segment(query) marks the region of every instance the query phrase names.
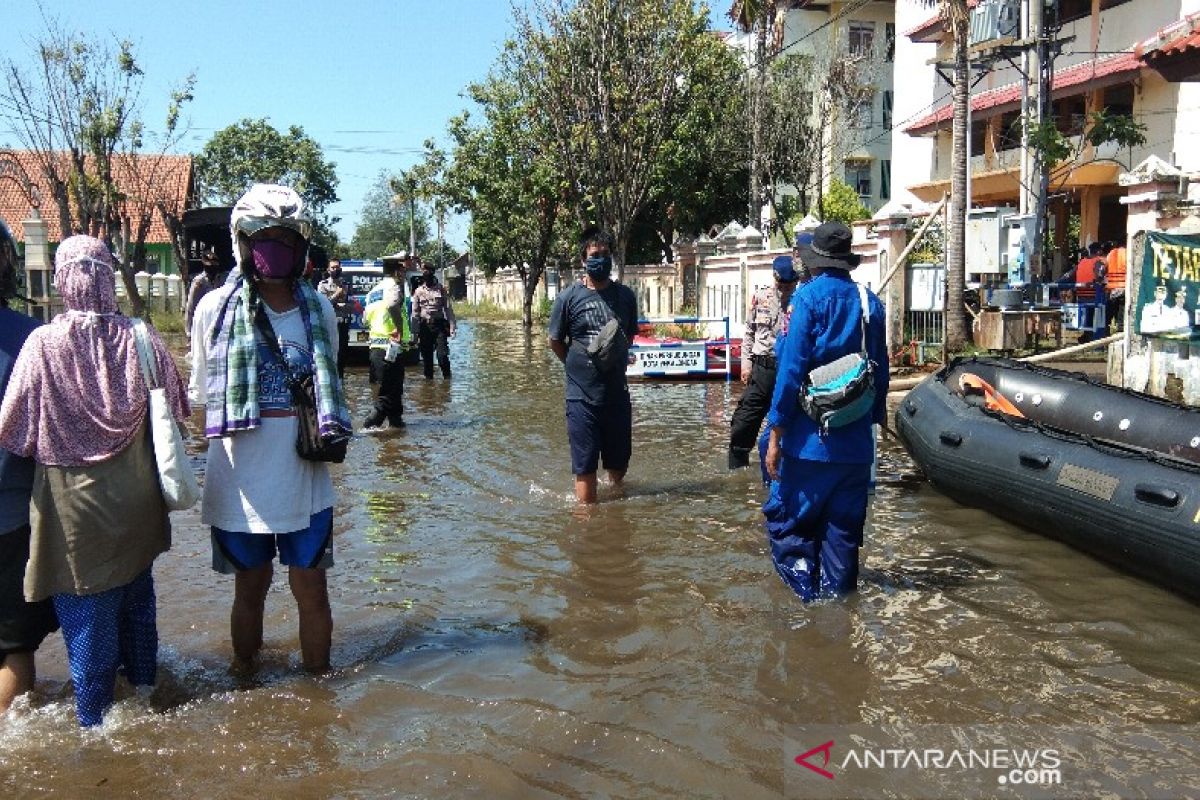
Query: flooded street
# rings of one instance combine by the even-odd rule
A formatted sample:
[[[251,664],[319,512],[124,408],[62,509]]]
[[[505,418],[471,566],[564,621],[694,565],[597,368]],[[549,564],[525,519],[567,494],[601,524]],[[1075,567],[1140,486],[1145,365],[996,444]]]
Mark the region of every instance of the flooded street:
[[[410,368],[405,392],[408,426],[400,432],[354,439],[347,463],[333,468],[336,483],[333,675],[314,681],[300,673],[295,608],[281,572],[268,599],[264,668],[255,686],[238,686],[226,673],[232,580],[211,571],[208,533],[195,510],[175,515],[174,548],[156,562],[161,643],[160,687],[148,700],[127,692],[100,732],[81,733],[75,722],[60,634],[40,651],[38,696],[0,723],[0,785],[7,796],[270,797],[800,797],[805,795],[794,748],[801,725],[1024,725],[1037,730],[1192,726],[1200,722],[1200,608],[1052,541],[954,503],[924,484],[897,443],[885,444],[859,594],[846,601],[804,607],[774,574],[762,534],[758,471],[725,472],[728,419],[739,389],[720,382],[633,385],[634,451],[626,494],[585,510],[575,509],[564,420],[562,372],[539,330],[528,340],[517,323],[465,322],[451,345],[454,381],[426,381]],[[371,396],[364,366],[347,377],[357,425]],[[1064,764],[1064,796],[1086,796],[1079,771]]]

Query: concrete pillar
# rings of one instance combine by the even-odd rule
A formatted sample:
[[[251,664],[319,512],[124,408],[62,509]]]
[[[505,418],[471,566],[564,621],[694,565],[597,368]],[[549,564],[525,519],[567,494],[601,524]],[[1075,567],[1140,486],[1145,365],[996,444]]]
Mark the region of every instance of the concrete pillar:
[[[895,353],[905,342],[904,338],[907,307],[907,265],[898,270],[884,287],[878,290],[885,305],[887,324],[887,340],[889,353]],[[902,253],[908,242],[908,232],[907,227],[909,219],[908,215],[895,215],[878,221],[875,230],[878,237],[878,246],[880,254],[880,280],[883,279]]]
[[[22,221],[24,232],[24,256],[26,279],[26,296],[34,302],[30,308],[30,315],[46,323],[54,316],[54,297],[52,281],[52,266],[48,238],[48,226],[36,209],[32,209],[30,217]]]

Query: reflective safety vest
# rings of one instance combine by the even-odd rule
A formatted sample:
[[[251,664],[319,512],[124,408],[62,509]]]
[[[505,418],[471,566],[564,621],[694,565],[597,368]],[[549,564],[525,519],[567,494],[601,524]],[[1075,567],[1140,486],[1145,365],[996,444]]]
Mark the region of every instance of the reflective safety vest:
[[[363,320],[368,330],[370,347],[386,348],[396,330],[396,326],[386,300],[390,289],[399,292],[401,298],[400,313],[401,320],[400,341],[405,343],[410,337],[409,326],[403,296],[403,290],[398,282],[392,277],[386,277],[375,285],[368,293],[364,300]]]

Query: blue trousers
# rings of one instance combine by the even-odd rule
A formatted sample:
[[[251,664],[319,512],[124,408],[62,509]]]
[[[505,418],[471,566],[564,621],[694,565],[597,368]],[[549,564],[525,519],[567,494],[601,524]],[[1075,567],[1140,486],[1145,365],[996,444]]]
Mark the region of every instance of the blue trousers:
[[[768,499],[762,508],[774,566],[781,577],[805,602],[844,595],[854,591],[857,584],[859,550],[862,544],[867,505],[871,464],[839,464],[796,459],[785,455],[782,459],[779,479],[770,483]]]
[[[77,715],[80,725],[86,727],[101,724],[106,709],[113,704],[115,680],[120,667],[132,685],[152,685],[155,681],[158,639],[156,624],[156,602],[151,572],[149,568],[128,584],[92,595],[55,594],[53,598],[64,636],[75,694]]]

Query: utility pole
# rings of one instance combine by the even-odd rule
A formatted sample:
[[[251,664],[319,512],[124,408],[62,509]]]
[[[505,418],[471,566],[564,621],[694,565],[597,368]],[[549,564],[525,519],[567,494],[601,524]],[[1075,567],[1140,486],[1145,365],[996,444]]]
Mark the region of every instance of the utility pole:
[[[1032,214],[1036,207],[1039,182],[1029,144],[1029,125],[1041,123],[1041,89],[1039,77],[1041,73],[1040,48],[1035,43],[1040,37],[1043,24],[1043,0],[1022,0],[1021,40],[1026,43],[1021,52],[1022,72],[1025,78],[1022,93],[1021,118],[1022,122],[1020,172],[1020,192],[1019,209],[1021,214]]]

